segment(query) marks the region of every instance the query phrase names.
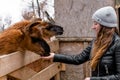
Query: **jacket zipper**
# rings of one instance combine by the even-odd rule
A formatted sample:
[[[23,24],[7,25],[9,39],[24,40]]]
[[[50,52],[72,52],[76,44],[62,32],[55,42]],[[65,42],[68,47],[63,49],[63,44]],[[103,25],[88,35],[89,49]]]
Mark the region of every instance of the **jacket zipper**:
[[[109,75],[109,72],[108,67],[109,66],[105,65],[106,74]]]
[[[105,67],[106,74],[109,75],[109,73],[108,66],[106,65],[104,65]],[[109,80],[108,77],[107,80]]]

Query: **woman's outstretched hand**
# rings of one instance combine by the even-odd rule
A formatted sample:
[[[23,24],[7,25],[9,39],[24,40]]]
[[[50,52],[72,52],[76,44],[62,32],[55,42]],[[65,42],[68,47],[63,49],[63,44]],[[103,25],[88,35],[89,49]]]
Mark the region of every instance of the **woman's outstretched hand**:
[[[55,53],[50,53],[50,55],[48,56],[42,56],[41,59],[53,61],[53,60]]]

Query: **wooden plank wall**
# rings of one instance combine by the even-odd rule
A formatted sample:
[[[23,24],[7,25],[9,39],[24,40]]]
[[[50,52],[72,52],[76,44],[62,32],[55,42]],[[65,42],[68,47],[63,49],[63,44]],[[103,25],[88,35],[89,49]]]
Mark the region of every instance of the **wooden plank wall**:
[[[82,53],[82,50],[86,48],[92,40],[94,38],[59,38],[60,40],[60,52],[61,54],[72,55],[76,55],[80,53],[81,51]],[[91,74],[90,73],[90,69],[89,62],[86,62],[86,63],[79,65],[75,65],[63,64],[65,65],[64,69],[65,67],[65,71],[62,71],[61,74],[61,79],[64,80],[74,80],[72,79],[79,80],[84,80],[84,78],[90,76]]]

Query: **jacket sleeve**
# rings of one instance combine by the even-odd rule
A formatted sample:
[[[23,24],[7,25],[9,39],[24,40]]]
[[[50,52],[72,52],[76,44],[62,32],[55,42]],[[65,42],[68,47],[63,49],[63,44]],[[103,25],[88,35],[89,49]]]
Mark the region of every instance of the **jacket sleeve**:
[[[106,76],[100,77],[91,77],[90,80],[120,80],[120,40],[116,42],[116,46],[114,52],[115,50],[115,59],[114,57],[115,61],[116,68],[115,71],[116,69],[116,74]]]
[[[80,54],[76,55],[71,55],[59,54],[55,54],[53,61],[56,62],[60,62],[70,64],[75,64],[76,65],[81,64],[86,61],[89,60],[91,49],[92,45],[92,41],[87,48],[83,50]]]

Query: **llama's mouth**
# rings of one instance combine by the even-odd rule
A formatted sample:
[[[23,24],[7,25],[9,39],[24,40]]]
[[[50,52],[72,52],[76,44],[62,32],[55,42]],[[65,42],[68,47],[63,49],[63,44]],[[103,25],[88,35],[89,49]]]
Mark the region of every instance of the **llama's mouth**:
[[[62,27],[58,26],[52,30],[55,31],[56,35],[62,35],[64,31]]]
[[[56,32],[57,35],[62,35],[63,34],[63,30]]]
[[[43,54],[40,56],[49,56],[50,54],[50,47],[45,40],[41,39],[40,38],[39,43],[42,47],[44,50]]]
[[[52,36],[50,39],[51,42],[57,40],[56,36]]]

